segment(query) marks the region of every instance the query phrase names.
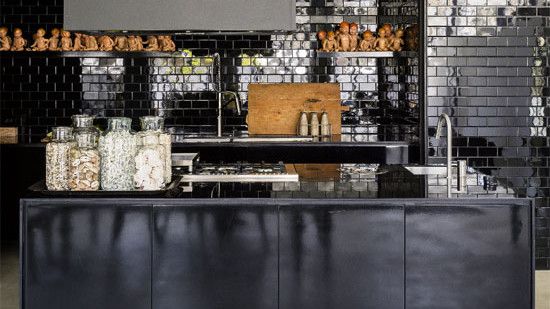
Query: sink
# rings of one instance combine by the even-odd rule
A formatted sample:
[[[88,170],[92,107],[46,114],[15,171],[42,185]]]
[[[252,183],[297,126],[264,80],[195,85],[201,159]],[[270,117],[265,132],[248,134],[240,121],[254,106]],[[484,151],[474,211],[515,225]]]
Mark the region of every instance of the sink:
[[[180,143],[227,143],[231,142],[231,138],[227,137],[185,137],[179,138],[177,136],[175,142]]]
[[[231,140],[234,142],[313,142],[313,137],[301,136],[278,137],[271,137],[266,136],[262,137],[235,137]]]
[[[202,135],[174,135],[174,142],[179,143],[232,143],[230,142],[239,143],[269,142],[311,142],[313,141],[312,137],[296,136],[259,136],[249,137],[251,136],[238,137],[222,136],[222,137]]]
[[[446,166],[443,165],[439,166],[440,165],[434,166],[435,165],[428,166],[413,165],[409,166],[404,166],[404,168],[408,170],[410,172],[415,175],[445,175],[447,174],[447,170]]]

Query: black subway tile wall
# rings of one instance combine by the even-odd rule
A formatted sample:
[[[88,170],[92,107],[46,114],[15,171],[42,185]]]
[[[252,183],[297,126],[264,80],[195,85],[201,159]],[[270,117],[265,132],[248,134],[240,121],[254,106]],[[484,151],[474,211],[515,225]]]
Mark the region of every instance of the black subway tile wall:
[[[548,41],[550,33],[547,0],[427,0],[427,117],[430,137],[429,162],[443,163],[445,152],[444,143],[433,138],[438,115],[444,112],[452,116],[455,136],[453,154],[468,161],[468,165],[490,175],[477,177],[490,194],[493,188],[511,188],[494,190],[495,196],[506,194],[537,198],[536,234],[537,238],[536,264],[538,268],[550,268],[550,156],[548,130],[549,118]],[[297,32],[293,34],[188,35],[174,37],[178,48],[190,50],[194,55],[203,56],[218,52],[222,55],[222,76],[224,90],[236,91],[246,105],[248,84],[256,82],[340,82],[342,104],[352,108],[342,115],[344,139],[351,141],[418,140],[422,102],[418,102],[418,57],[407,57],[386,59],[364,58],[323,59],[315,57],[315,32],[322,28],[330,29],[343,20],[359,23],[362,30],[375,30],[377,24],[386,23],[409,25],[418,22],[418,7],[415,0],[297,0]],[[21,142],[38,142],[52,126],[70,124],[70,114],[84,112],[104,116],[124,115],[136,120],[139,116],[153,114],[166,115],[166,124],[175,132],[210,134],[215,132],[217,102],[209,58],[146,57],[134,55],[103,57],[66,57],[50,53],[0,53],[0,99],[1,125],[19,126]],[[28,40],[39,26],[49,30],[62,25],[63,0],[0,0],[1,23],[10,29],[21,27]],[[233,110],[224,110],[224,132],[247,131],[245,115],[239,116]],[[444,185],[444,180],[436,179],[435,183]],[[443,189],[431,195],[445,194]]]
[[[361,31],[368,29],[375,31],[378,23],[387,22],[405,27],[417,22],[418,12],[416,1],[406,0],[384,0],[379,3],[375,0],[331,1],[297,0],[297,31],[292,34],[179,35],[174,37],[177,47],[200,57],[188,59],[173,57],[134,56],[129,53],[121,57],[90,57],[70,58],[57,55],[50,57],[36,53],[5,53],[1,54],[2,72],[6,77],[2,84],[5,95],[2,99],[2,111],[7,117],[2,120],[2,125],[18,125],[21,129],[21,139],[25,141],[38,141],[49,126],[64,124],[75,109],[100,116],[129,116],[136,120],[139,116],[153,114],[165,116],[167,125],[174,133],[192,133],[211,134],[216,131],[216,85],[210,55],[220,53],[222,57],[222,90],[237,92],[244,103],[244,114],[239,116],[234,109],[225,110],[223,120],[224,132],[247,132],[246,115],[247,92],[249,83],[314,82],[340,82],[342,104],[350,107],[350,111],[342,115],[344,139],[350,141],[371,141],[404,140],[416,142],[419,138],[418,61],[414,52],[407,57],[391,59],[353,58],[322,59],[316,57],[316,32],[321,29],[333,30],[340,21],[358,22]],[[2,21],[11,31],[20,26],[29,13],[37,21],[24,24],[23,30],[26,38],[31,38],[38,27],[45,27],[47,31],[62,24],[62,0],[21,1],[2,0]],[[71,62],[71,66],[57,66],[54,72],[35,66],[51,59]],[[54,107],[60,109],[46,115],[48,120],[40,120],[48,104],[57,104],[60,100],[65,103]],[[66,90],[65,79],[77,82],[72,86],[81,88]],[[36,97],[44,96],[48,103],[41,100],[30,102],[29,95]],[[53,22],[42,23],[43,15]],[[30,86],[21,87],[28,77]],[[72,91],[80,91],[78,98]],[[25,7],[21,16],[20,7]],[[71,106],[66,111],[63,106]]]
[[[550,93],[549,76],[548,42],[550,35],[550,18],[547,0],[428,0],[427,41],[427,100],[428,110],[427,119],[430,130],[430,163],[443,162],[445,154],[445,142],[433,139],[439,113],[447,113],[452,117],[454,128],[454,154],[468,161],[469,166],[473,166],[487,174],[496,182],[509,188],[516,196],[536,198],[537,209],[536,220],[536,267],[543,269],[550,269],[550,190],[549,97]]]

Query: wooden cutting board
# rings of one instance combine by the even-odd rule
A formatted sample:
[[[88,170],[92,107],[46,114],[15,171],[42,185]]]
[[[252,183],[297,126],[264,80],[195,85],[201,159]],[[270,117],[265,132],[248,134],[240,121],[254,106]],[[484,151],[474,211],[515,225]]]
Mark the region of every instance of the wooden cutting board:
[[[18,140],[18,128],[16,127],[0,127],[0,144],[17,144]]]
[[[249,134],[254,135],[296,135],[301,111],[312,112],[317,112],[320,120],[320,113],[326,111],[329,117],[329,121],[332,125],[332,134],[336,135],[341,133],[341,112],[350,109],[341,105],[340,96],[340,88],[339,84],[320,83],[280,83],[278,84],[250,84],[248,88],[248,114],[247,119]]]

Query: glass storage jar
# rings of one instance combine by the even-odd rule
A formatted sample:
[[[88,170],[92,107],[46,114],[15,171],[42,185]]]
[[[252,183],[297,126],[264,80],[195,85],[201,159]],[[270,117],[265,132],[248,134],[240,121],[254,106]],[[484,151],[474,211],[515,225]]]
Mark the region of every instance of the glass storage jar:
[[[87,130],[83,130],[76,135],[75,136],[76,145],[70,149],[70,155],[69,184],[69,189],[73,191],[95,191],[99,189],[100,156],[97,147],[97,131],[89,129]]]
[[[139,144],[135,160],[136,171],[134,177],[135,188],[141,190],[160,190],[164,188],[165,184],[164,178],[165,166],[164,148],[159,143],[159,133],[150,131],[146,132],[139,132],[138,134]]]
[[[164,151],[165,165],[164,176],[164,180],[165,184],[169,184],[172,179],[172,164],[171,159],[172,141],[170,133],[169,133],[164,130],[164,118],[157,116],[144,116],[140,118],[141,126],[142,131],[147,132],[151,131],[159,133],[159,144],[163,147]]]
[[[52,133],[52,139],[46,146],[46,186],[48,190],[57,191],[62,191],[69,190],[69,180],[70,154],[70,150],[74,145],[72,128],[68,127],[54,127]]]
[[[99,151],[101,159],[100,170],[100,181],[102,190],[117,191],[126,191],[133,190],[134,186],[133,177],[135,173],[135,166],[134,159],[136,152],[136,137],[131,131],[131,119],[123,117],[108,118],[108,129],[99,137]]]
[[[93,124],[95,117],[95,116],[88,115],[82,114],[72,115],[71,117],[73,124],[73,134],[75,137],[82,132],[86,132],[93,131],[97,133],[96,137],[99,137],[99,131]]]

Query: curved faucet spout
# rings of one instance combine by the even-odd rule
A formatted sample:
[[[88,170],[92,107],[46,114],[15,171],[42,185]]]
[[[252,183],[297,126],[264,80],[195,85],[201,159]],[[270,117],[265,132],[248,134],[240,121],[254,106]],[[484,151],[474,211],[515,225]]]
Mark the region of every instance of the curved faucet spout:
[[[440,139],[442,134],[442,130],[443,124],[446,124],[447,142],[447,197],[449,198],[451,197],[452,177],[452,164],[451,166],[452,160],[452,127],[450,117],[444,113],[440,115],[437,126],[436,134],[435,138]]]
[[[226,94],[231,95],[234,97],[236,105],[236,107],[238,115],[241,115],[242,106],[237,93],[232,91],[223,91],[222,94]]]

